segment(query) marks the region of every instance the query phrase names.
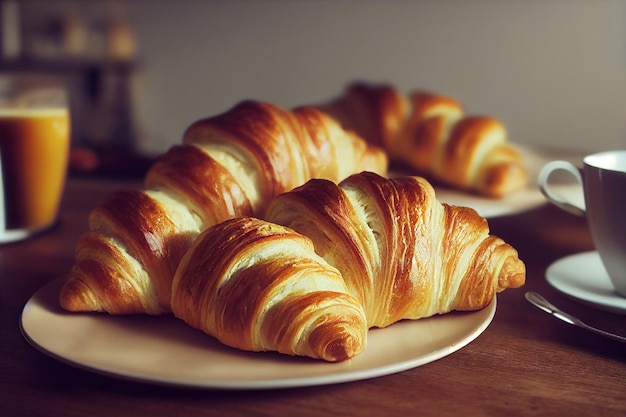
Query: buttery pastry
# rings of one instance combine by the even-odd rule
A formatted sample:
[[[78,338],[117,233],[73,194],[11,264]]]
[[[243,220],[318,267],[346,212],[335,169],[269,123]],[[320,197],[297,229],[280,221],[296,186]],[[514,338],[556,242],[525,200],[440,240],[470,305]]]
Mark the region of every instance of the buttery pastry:
[[[363,172],[349,177],[338,185],[324,179],[312,179],[302,186],[278,196],[271,203],[265,216],[266,220],[289,227],[311,239],[318,254],[341,272],[349,291],[363,306],[369,327],[384,327],[403,319],[418,319],[457,310],[468,311],[480,309],[488,305],[497,293],[509,288],[518,288],[525,283],[525,266],[512,246],[490,233],[487,221],[470,208],[453,206],[438,202],[431,184],[421,177],[402,177],[387,179],[373,173]]]
[[[240,217],[212,227],[203,232],[182,260],[173,281],[172,298],[172,309],[176,317],[214,337],[226,345],[248,351],[277,351],[285,354],[305,356],[334,362],[349,359],[364,350],[367,336],[366,318],[361,305],[348,292],[341,274],[315,252],[311,240],[287,228],[251,217]]]
[[[92,211],[89,220],[89,231],[80,238],[76,247],[76,261],[61,291],[60,302],[63,308],[70,311],[103,311],[113,314],[129,314],[138,313],[159,314],[171,312],[171,285],[178,263],[198,235],[208,227],[235,217],[257,215],[263,212],[271,198],[304,183],[311,178],[326,178],[332,181],[338,181],[353,173],[369,170],[384,174],[387,169],[387,157],[383,150],[368,144],[353,133],[345,131],[336,121],[313,107],[305,107],[290,111],[268,103],[245,100],[224,113],[195,122],[185,132],[182,145],[174,146],[153,164],[146,176],[144,189],[120,191]]]
[[[460,103],[452,98],[423,91],[415,91],[406,96],[389,84],[371,84],[357,82],[350,85],[342,95],[318,107],[339,121],[344,128],[352,130],[371,143],[384,148],[393,161],[397,161],[417,174],[426,177],[432,182],[494,198],[504,197],[525,187],[528,182],[528,175],[519,152],[507,139],[507,131],[500,121],[492,117],[467,115]]]

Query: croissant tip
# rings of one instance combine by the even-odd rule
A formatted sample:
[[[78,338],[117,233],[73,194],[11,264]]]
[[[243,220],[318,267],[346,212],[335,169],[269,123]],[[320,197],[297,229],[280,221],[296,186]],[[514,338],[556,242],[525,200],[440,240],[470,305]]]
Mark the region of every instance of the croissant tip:
[[[325,350],[321,356],[325,361],[332,362],[341,362],[352,358],[358,355],[362,350],[359,346],[355,346],[355,340],[348,341],[344,340],[337,340],[336,343],[331,343]]]
[[[353,322],[353,328],[345,328],[336,333],[332,332],[327,333],[323,331],[324,326],[317,330],[321,333],[325,333],[326,343],[319,343],[323,347],[319,353],[320,358],[329,362],[341,362],[352,358],[356,356],[364,350],[367,336],[367,331],[366,326],[360,326]]]
[[[71,312],[88,312],[101,311],[97,307],[94,302],[95,297],[90,288],[78,280],[69,278],[64,284],[59,295],[59,301],[62,308]]]
[[[519,288],[525,284],[526,272],[525,264],[517,257],[513,258],[509,257],[507,260],[498,277],[498,284],[501,289],[501,291],[508,288]]]

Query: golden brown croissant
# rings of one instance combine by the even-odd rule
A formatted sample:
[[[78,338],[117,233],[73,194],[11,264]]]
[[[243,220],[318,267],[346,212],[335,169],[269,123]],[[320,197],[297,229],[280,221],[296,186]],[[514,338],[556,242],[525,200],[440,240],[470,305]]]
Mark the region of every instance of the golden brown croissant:
[[[528,179],[520,154],[507,140],[507,132],[502,123],[492,117],[472,116],[466,115],[460,103],[451,98],[417,90],[406,97],[389,84],[373,85],[363,83],[352,83],[343,95],[319,107],[325,112],[337,119],[345,128],[353,130],[368,141],[384,148],[392,158],[432,181],[495,198],[503,197],[526,186]]]
[[[72,311],[104,311],[114,314],[148,313],[158,314],[170,311],[172,279],[181,258],[201,231],[208,227],[234,217],[262,213],[272,197],[318,177],[338,181],[353,173],[368,170],[385,174],[387,167],[387,158],[384,152],[341,128],[337,122],[313,107],[305,107],[290,111],[268,103],[245,100],[222,114],[195,122],[185,132],[182,145],[174,146],[157,160],[146,175],[144,189],[117,192],[107,201],[93,210],[89,220],[90,231],[78,240],[76,251],[76,261],[61,292],[60,301],[63,308]]]
[[[341,272],[349,290],[363,306],[369,327],[384,327],[403,319],[416,319],[457,310],[475,310],[487,306],[498,292],[523,285],[525,278],[525,267],[514,248],[497,237],[490,235],[487,221],[470,208],[451,206],[439,203],[431,185],[421,177],[407,177],[386,179],[374,173],[364,172],[349,177],[338,185],[328,180],[314,179],[302,186],[276,197],[267,209],[266,220],[289,227],[312,239],[317,253]]]
[[[362,306],[348,293],[340,272],[315,253],[311,240],[287,228],[251,217],[240,217],[213,226],[202,233],[181,261],[172,285],[172,310],[175,316],[232,347],[250,351],[272,351],[333,361],[341,361],[355,356],[365,348],[367,333],[366,321]]]

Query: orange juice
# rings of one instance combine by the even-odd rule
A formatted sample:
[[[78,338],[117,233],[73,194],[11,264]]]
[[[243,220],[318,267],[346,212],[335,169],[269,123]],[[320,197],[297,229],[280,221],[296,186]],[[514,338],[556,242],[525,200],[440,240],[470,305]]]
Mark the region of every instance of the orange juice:
[[[67,109],[0,109],[0,162],[2,171],[5,229],[39,229],[52,224],[56,218],[66,176],[70,139],[70,121]]]

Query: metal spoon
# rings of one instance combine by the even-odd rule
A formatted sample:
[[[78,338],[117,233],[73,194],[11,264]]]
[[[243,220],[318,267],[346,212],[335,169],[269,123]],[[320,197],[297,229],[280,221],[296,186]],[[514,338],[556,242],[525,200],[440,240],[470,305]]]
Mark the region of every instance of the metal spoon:
[[[626,337],[614,334],[591,326],[585,323],[579,319],[561,310],[549,302],[542,296],[535,292],[530,291],[525,293],[525,298],[531,303],[542,310],[565,322],[582,328],[609,338],[622,342],[626,342]]]

